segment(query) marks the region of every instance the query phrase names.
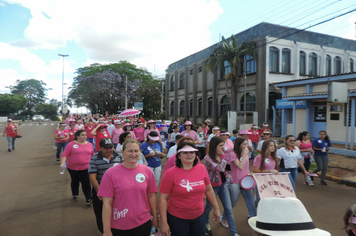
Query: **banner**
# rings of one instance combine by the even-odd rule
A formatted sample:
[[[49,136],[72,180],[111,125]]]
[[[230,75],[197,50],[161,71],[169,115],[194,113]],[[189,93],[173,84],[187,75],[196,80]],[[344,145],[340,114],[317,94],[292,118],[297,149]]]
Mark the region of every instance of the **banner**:
[[[287,197],[296,197],[295,192],[293,188],[289,178],[288,173],[280,173],[276,175],[272,173],[254,173],[253,175],[256,181],[257,185],[258,192],[260,196],[260,200],[261,199],[272,197],[286,198]]]

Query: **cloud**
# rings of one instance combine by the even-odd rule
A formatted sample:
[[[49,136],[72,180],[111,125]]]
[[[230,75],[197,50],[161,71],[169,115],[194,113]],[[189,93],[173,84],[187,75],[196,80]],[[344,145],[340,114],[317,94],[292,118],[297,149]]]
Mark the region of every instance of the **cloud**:
[[[347,20],[349,23],[348,29],[347,33],[342,36],[343,37],[348,39],[355,40],[356,38],[356,13],[354,14]]]
[[[4,69],[0,69],[0,76],[1,80],[0,89],[0,94],[3,93],[10,93],[10,89],[8,87],[12,85],[15,85],[16,80],[21,80],[26,79],[25,77],[18,75],[17,71],[13,69],[10,68],[5,70]]]
[[[164,70],[168,64],[210,45],[209,37],[210,33],[208,27],[212,22],[216,21],[218,17],[223,11],[219,4],[218,0],[177,0],[127,0],[115,1],[111,0],[91,1],[67,0],[60,1],[50,0],[45,1],[7,0],[12,3],[18,3],[29,9],[32,16],[27,27],[24,32],[24,39],[12,42],[12,46],[35,49],[40,48],[55,49],[59,47],[65,47],[68,41],[72,41],[78,44],[87,54],[90,59],[97,62],[114,62],[122,60],[127,60],[133,63],[139,62],[138,66],[152,69],[156,65]]]
[[[5,3],[1,2],[0,3],[0,7],[6,7]]]

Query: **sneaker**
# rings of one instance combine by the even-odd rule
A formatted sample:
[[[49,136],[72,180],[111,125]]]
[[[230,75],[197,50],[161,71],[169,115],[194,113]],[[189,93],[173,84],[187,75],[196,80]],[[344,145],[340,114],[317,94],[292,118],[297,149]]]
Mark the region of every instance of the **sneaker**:
[[[328,184],[324,181],[320,181],[320,184],[324,186],[328,186]]]
[[[79,201],[78,200],[78,196],[73,196],[71,200],[73,202]]]
[[[309,185],[309,183],[310,182],[307,181],[303,182],[305,185]]]
[[[57,164],[60,164],[60,160],[58,158],[56,161]]]
[[[11,149],[8,149],[8,152],[11,152]]]
[[[224,228],[229,229],[229,225],[226,219],[222,219],[222,217],[220,217],[220,222],[221,224]]]
[[[88,199],[86,202],[86,205],[90,206],[92,202],[92,199]]]
[[[235,236],[240,236],[240,235],[236,233]]]
[[[15,150],[14,146],[13,148],[12,146],[12,150]]]
[[[210,224],[208,224],[210,223],[206,224],[206,235],[212,235],[212,232]]]

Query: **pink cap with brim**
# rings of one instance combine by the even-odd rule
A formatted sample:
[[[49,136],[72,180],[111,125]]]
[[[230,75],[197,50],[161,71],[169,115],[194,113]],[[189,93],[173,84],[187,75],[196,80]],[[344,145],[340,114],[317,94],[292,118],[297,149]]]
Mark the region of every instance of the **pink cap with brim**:
[[[159,140],[159,136],[152,136],[148,135],[149,139],[153,140],[154,141],[158,141]]]
[[[183,149],[178,150],[178,154],[179,153],[183,151],[185,152],[198,151],[198,149],[196,149],[190,146],[186,146],[186,147],[181,148]]]
[[[149,120],[147,123],[147,124],[152,123],[157,123],[153,120]]]
[[[257,130],[258,126],[251,126],[251,128],[256,128]]]
[[[116,122],[115,120],[115,124],[121,124],[121,121],[117,120]]]
[[[220,130],[219,127],[215,127],[211,130]]]
[[[106,128],[109,127],[105,124],[100,124],[100,127],[104,127]]]
[[[356,217],[350,217],[348,222],[351,223],[356,224]]]
[[[126,123],[125,122],[124,127],[132,125],[130,123]]]
[[[266,130],[262,133],[266,134],[270,134],[270,131]]]
[[[8,122],[12,121],[12,119],[7,119],[7,123]]]
[[[143,123],[141,122],[139,123],[137,124],[139,125],[143,125]]]
[[[59,124],[59,126],[66,126],[66,124]]]
[[[221,133],[220,131],[219,135],[230,135],[230,133],[228,132]]]
[[[263,124],[264,127],[270,126],[267,124]]]
[[[250,131],[249,133],[247,129],[242,129],[240,132],[241,136],[243,134],[252,134]]]

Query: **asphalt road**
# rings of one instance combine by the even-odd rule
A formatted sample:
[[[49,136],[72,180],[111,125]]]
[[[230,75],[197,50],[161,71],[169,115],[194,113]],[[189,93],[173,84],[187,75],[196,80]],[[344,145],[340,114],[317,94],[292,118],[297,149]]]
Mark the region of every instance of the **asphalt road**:
[[[12,236],[23,235],[44,235],[55,236],[78,235],[95,236],[100,234],[96,227],[94,214],[92,207],[86,206],[84,197],[80,189],[79,202],[71,203],[70,178],[68,172],[64,175],[60,175],[58,166],[55,162],[55,155],[53,134],[56,122],[43,122],[41,126],[36,123],[26,123],[19,127],[24,137],[16,141],[16,150],[11,153],[7,152],[7,140],[3,137],[0,147],[0,185],[1,189],[0,196],[0,235],[8,235]],[[329,187],[325,187],[317,184],[313,187],[302,185],[303,179],[299,175],[296,187],[297,196],[304,204],[317,227],[328,231],[335,236],[344,235],[342,220],[345,209],[356,200],[356,189],[344,186],[328,181]],[[250,236],[252,232],[247,222],[247,210],[242,195],[234,209],[234,214],[238,233],[242,236]],[[217,222],[211,222],[212,229],[215,236],[227,236],[231,233]]]

